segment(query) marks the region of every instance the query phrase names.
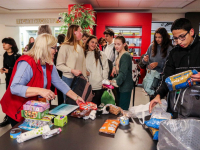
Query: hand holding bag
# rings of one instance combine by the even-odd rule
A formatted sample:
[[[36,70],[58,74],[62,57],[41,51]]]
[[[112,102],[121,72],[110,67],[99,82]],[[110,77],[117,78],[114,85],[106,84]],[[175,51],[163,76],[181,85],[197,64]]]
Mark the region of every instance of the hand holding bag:
[[[144,124],[145,120],[145,117],[150,115],[149,112],[149,106],[150,102],[145,105],[141,105],[130,107],[129,110],[130,111],[132,112],[134,118],[138,118],[140,123],[143,124]],[[143,120],[140,120],[141,119]]]

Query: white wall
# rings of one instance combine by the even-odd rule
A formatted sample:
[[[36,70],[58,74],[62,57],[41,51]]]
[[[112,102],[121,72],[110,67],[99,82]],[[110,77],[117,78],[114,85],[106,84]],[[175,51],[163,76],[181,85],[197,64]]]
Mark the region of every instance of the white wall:
[[[0,42],[0,68],[4,67],[3,66],[3,55],[5,51],[3,49],[2,43]],[[4,32],[6,27],[4,26],[6,25],[0,24],[0,34],[1,32],[0,37],[0,41],[5,37],[5,32]],[[0,72],[0,75],[1,83],[5,83],[5,74],[1,74]]]
[[[176,19],[181,18],[185,18],[185,14],[184,13],[180,14],[165,14],[167,13],[163,14],[153,13],[152,16],[152,21],[161,22],[174,22]]]

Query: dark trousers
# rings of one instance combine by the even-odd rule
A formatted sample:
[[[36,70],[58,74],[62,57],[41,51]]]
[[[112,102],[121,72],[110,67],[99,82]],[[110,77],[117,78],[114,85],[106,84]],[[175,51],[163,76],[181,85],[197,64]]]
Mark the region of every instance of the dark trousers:
[[[14,127],[18,122],[11,118],[12,117],[6,116],[8,117],[8,121],[9,121],[12,127]]]
[[[135,95],[135,86],[136,86],[135,82],[133,82],[134,86],[133,84],[133,105],[134,107]]]
[[[102,89],[100,90],[92,90],[92,92],[94,95],[92,102],[96,104],[97,104],[98,107],[101,103],[101,98],[105,90],[106,89]]]
[[[122,108],[124,110],[128,110],[130,103],[131,95],[131,91],[129,92],[119,92],[118,90],[117,94],[118,94],[119,105],[118,106]]]

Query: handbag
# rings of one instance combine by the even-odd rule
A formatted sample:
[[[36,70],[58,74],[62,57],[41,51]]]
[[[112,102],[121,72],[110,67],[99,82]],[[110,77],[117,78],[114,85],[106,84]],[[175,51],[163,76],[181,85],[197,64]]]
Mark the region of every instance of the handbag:
[[[200,104],[200,86],[199,86],[195,85],[197,86],[188,87],[184,89],[182,89],[178,95],[177,97],[175,93],[174,96],[174,97],[171,96],[170,103],[171,101],[173,103],[174,100],[174,105],[173,111],[178,113],[178,118],[196,117],[200,118],[200,110],[199,112]]]
[[[155,91],[158,86],[160,79],[160,73],[159,73],[155,70],[153,70],[147,69],[147,73],[144,79],[143,80],[142,85],[145,91],[150,95],[154,95]]]
[[[150,115],[149,112],[149,108],[150,102],[149,102],[145,105],[141,105],[130,107],[129,110],[133,115],[134,118],[138,118],[140,123],[143,124],[144,124],[145,120],[145,117]]]
[[[111,104],[115,105],[115,101],[114,97],[113,97],[110,89],[109,89],[105,91],[104,92],[101,98],[101,103],[104,103],[106,105],[107,104]]]

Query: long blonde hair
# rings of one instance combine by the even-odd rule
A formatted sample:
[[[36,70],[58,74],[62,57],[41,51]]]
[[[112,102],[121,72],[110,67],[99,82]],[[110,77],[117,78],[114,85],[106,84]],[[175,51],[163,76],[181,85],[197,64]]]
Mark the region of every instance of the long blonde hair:
[[[51,65],[53,65],[53,62],[51,52],[51,47],[54,47],[57,43],[57,39],[53,36],[49,34],[45,33],[41,34],[36,38],[36,39],[33,46],[30,51],[29,51],[25,54],[28,55],[32,57],[32,59],[33,57],[36,63],[37,63],[39,59],[40,60],[40,64],[42,65],[46,65],[44,64],[47,63]]]
[[[78,25],[70,25],[69,29],[68,27],[67,36],[65,38],[65,42],[64,40],[63,44],[74,45],[74,50],[76,50],[78,44],[81,45],[80,41],[78,41],[76,40],[75,31],[77,31],[80,26]]]

